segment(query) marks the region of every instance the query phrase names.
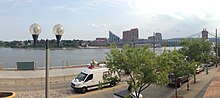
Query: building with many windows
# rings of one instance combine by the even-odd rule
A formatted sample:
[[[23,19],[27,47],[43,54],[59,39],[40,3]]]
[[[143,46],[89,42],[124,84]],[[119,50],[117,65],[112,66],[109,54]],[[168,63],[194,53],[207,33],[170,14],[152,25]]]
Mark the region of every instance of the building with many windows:
[[[138,33],[138,28],[133,28],[133,29],[125,31],[123,31],[123,39],[122,39],[124,43],[129,43],[133,41],[134,42],[138,40],[139,39],[138,36],[139,31]]]
[[[160,44],[162,43],[162,34],[160,33],[155,33],[154,36],[149,36],[148,39],[151,40],[152,44],[154,42]]]
[[[109,31],[109,35],[108,42],[111,43],[117,43],[115,44],[119,43],[120,39],[120,37],[119,37],[111,32],[112,31]]]
[[[103,38],[97,37],[99,38],[95,38],[97,39],[93,41],[90,41],[90,45],[93,46],[100,46],[107,45],[107,38]]]

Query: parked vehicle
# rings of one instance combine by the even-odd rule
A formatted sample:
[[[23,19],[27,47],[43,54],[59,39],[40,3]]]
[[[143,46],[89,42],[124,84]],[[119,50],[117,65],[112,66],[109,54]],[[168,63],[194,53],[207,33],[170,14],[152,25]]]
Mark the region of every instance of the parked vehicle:
[[[115,86],[118,81],[119,81],[118,74],[119,73],[114,73],[109,70],[108,68],[104,67],[95,67],[91,69],[87,69],[79,73],[79,74],[76,78],[72,80],[71,85],[71,86],[74,90],[74,91],[78,92],[77,91],[84,93],[86,93],[87,90],[93,89],[97,88],[101,86],[106,86],[110,85],[111,86]],[[112,78],[111,81],[107,80],[104,79],[107,79]]]
[[[175,85],[175,83],[177,83],[177,87],[181,87],[183,83],[188,81],[188,75],[178,76],[176,76],[176,79],[174,73],[170,73],[168,76],[168,77],[170,81],[169,85],[170,84],[171,85]]]
[[[199,65],[197,66],[196,64],[197,69],[196,67],[196,72],[197,74],[203,71],[204,71],[205,67],[204,68],[205,64],[201,64],[203,65]]]
[[[210,67],[214,66],[214,62],[209,62],[208,67]]]

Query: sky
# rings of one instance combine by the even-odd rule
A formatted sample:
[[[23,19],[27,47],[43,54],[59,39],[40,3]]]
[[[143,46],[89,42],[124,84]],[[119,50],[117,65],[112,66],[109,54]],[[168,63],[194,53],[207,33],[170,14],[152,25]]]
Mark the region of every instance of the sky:
[[[40,25],[42,29],[38,39],[55,39],[53,32],[53,28],[56,24],[60,24],[64,26],[65,31],[62,37],[62,39],[70,40],[75,39],[90,40],[94,40],[98,37],[104,37],[108,38],[108,32],[109,30],[115,34],[122,38],[122,32],[134,28],[139,28],[139,38],[145,39],[149,36],[152,36],[153,32],[161,32],[164,39],[168,38],[172,38],[189,37],[197,33],[201,32],[203,28],[206,28],[209,32],[214,34],[215,29],[220,29],[220,13],[218,9],[220,9],[219,3],[220,1],[216,0],[0,0],[0,40],[25,40],[32,39],[29,29],[30,25],[36,23]]]

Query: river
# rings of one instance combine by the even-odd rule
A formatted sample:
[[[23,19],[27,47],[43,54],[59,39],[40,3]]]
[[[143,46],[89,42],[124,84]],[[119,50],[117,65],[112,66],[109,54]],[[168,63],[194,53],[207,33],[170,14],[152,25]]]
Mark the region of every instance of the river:
[[[59,50],[50,50],[49,55],[50,62],[50,66],[61,66],[80,65],[84,65],[90,63],[91,60],[102,61],[104,61],[106,58],[106,53],[107,53],[111,50],[109,49],[61,49]],[[0,68],[15,68],[17,67],[16,62],[35,62],[37,67],[44,67],[45,65],[45,50],[35,49],[29,49],[11,48],[0,48]],[[157,48],[155,49],[157,54],[160,54],[165,48],[165,47],[161,47],[163,48]],[[173,47],[167,47],[166,46],[166,50],[172,50],[175,48]],[[178,46],[177,49],[179,48]]]

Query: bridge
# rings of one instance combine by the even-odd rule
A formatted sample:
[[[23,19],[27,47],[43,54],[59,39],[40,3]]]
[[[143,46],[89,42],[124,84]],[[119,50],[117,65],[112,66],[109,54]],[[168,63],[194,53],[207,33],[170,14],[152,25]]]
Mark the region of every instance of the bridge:
[[[184,39],[191,39],[206,38],[207,39],[214,44],[216,44],[216,39],[218,44],[219,43],[220,43],[219,37],[215,34],[217,34],[217,28],[215,33],[211,32],[209,32],[205,29],[202,30],[204,31],[196,33],[182,38],[175,38],[167,39],[163,39],[161,45],[164,46],[179,46],[181,42],[183,42]],[[212,36],[210,38],[207,36]]]

